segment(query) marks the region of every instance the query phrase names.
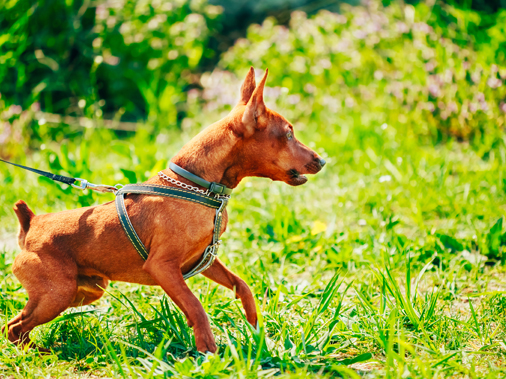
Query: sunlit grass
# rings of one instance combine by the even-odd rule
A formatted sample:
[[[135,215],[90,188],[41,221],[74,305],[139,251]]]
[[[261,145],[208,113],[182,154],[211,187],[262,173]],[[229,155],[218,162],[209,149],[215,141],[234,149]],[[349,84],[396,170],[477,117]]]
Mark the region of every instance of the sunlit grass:
[[[328,167],[303,187],[294,188],[260,179],[249,179],[240,186],[230,204],[231,221],[220,258],[251,285],[261,314],[261,329],[255,332],[245,321],[240,304],[231,292],[200,277],[188,281],[210,317],[219,348],[217,356],[203,357],[196,351],[192,332],[182,315],[160,289],[119,283],[110,286],[107,293],[96,305],[69,311],[50,324],[37,328],[34,334],[36,343],[52,349],[54,355],[40,359],[33,350],[22,353],[3,340],[2,371],[16,376],[16,367],[26,367],[27,375],[84,375],[88,372],[114,377],[189,376],[195,377],[264,376],[278,375],[291,376],[384,376],[439,377],[456,376],[477,378],[501,376],[504,354],[505,323],[504,270],[500,264],[502,257],[502,224],[496,223],[503,212],[503,191],[482,191],[484,183],[497,183],[500,152],[494,160],[482,161],[461,145],[450,145],[433,148],[400,145],[393,153],[403,157],[402,161],[390,159],[394,168],[384,166],[385,157],[366,155],[357,160],[353,148],[341,155],[330,155]],[[33,177],[15,169],[3,168],[10,178],[10,192],[1,194],[9,205],[18,197],[27,198],[39,214],[56,201],[56,209],[79,206],[80,194],[75,191],[63,193],[54,184],[38,183]],[[3,322],[20,310],[26,300],[26,294],[9,271],[15,251],[3,254],[2,308]],[[91,143],[90,178],[106,178],[108,171],[123,165],[112,150],[105,159],[115,164],[105,168],[94,164],[103,158]],[[1,221],[10,234],[17,221],[6,205]],[[175,151],[175,147],[154,145],[149,148],[158,151]],[[85,198],[97,202],[110,200],[95,194]]]

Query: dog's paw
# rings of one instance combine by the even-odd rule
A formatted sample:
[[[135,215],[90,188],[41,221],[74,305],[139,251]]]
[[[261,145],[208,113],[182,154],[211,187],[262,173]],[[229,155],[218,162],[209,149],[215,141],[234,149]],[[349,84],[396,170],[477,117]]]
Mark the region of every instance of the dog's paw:
[[[195,331],[195,337],[197,349],[198,351],[207,355],[209,353],[213,354],[217,351],[217,347],[212,333],[210,330],[202,333],[197,333],[199,332]]]
[[[207,355],[211,355],[217,352],[217,347],[213,340],[212,343],[207,344],[203,345],[202,343],[197,343],[197,350],[207,356]]]

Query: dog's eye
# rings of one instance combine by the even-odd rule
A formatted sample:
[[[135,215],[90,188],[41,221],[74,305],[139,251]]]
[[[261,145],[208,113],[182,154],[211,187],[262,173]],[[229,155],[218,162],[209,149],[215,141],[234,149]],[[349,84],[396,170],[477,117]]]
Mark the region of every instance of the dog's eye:
[[[293,133],[294,132],[290,131],[286,134],[287,139],[290,140],[293,138]]]

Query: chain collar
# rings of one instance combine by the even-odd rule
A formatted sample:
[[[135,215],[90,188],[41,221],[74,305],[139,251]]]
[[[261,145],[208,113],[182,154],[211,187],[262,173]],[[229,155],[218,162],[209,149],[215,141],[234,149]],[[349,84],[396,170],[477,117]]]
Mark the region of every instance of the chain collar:
[[[170,183],[180,187],[184,189],[200,193],[206,196],[211,196],[212,192],[208,189],[201,189],[197,187],[189,185],[178,180],[172,178],[160,171],[159,173],[158,171],[158,176],[162,179]],[[230,195],[220,194],[215,194],[214,197],[215,198],[219,200],[228,200],[232,197]]]
[[[208,189],[204,190],[194,186],[189,185],[178,180],[172,178],[168,176],[161,171],[159,173],[158,171],[158,176],[162,179],[163,179],[184,189],[193,191],[208,196],[210,195],[210,191]]]

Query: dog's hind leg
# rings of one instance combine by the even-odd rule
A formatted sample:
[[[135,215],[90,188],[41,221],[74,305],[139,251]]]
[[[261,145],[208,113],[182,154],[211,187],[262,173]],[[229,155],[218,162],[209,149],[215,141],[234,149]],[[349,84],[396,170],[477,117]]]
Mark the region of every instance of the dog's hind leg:
[[[51,321],[69,306],[75,298],[77,291],[77,266],[64,254],[39,253],[23,252],[14,259],[13,272],[28,293],[29,299],[22,312],[7,323],[8,338],[11,342],[24,344],[29,343],[29,332],[37,326]]]
[[[240,299],[245,310],[247,320],[252,326],[257,327],[258,318],[257,317],[257,312],[254,298],[250,289],[244,281],[225,267],[219,259],[215,259],[214,263],[205,271],[201,273],[208,278],[225,287],[235,291],[236,297]]]

